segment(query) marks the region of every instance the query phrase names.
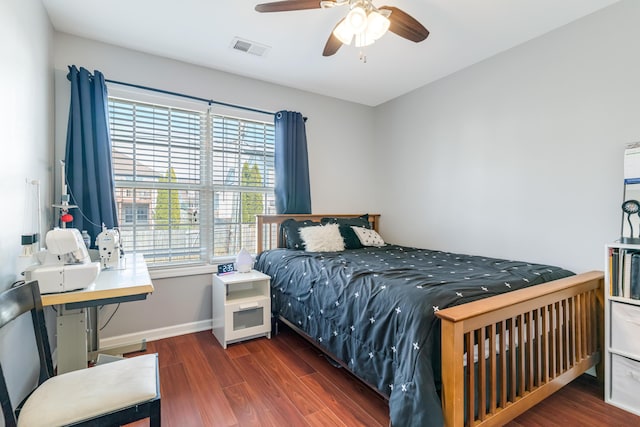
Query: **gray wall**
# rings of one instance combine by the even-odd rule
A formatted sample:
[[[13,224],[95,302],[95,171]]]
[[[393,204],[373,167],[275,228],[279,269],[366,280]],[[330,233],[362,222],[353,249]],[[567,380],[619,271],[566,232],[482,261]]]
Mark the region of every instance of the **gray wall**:
[[[3,0],[0,4],[0,54],[3,60],[0,70],[0,127],[2,134],[0,141],[3,154],[0,158],[0,184],[3,206],[0,212],[0,290],[6,289],[16,280],[21,249],[21,234],[31,227],[37,205],[35,188],[25,181],[40,181],[43,230],[48,227],[45,218],[49,217],[51,199],[51,172],[53,145],[53,82],[51,44],[53,32],[43,7],[39,1]],[[34,382],[34,377],[27,379],[16,376],[17,368],[35,367],[35,360],[25,357],[26,353],[36,356],[32,340],[32,330],[30,318],[24,315],[17,323],[0,331],[0,354],[9,386],[18,391],[12,398],[15,404],[22,399],[29,383]]]
[[[55,33],[54,62],[56,78],[56,110],[61,113],[56,122],[56,156],[63,157],[68,105],[68,83],[65,78],[67,66],[72,64],[102,71],[106,78],[274,112],[284,109],[298,111],[309,118],[306,123],[313,212],[321,213],[363,212],[378,210],[376,188],[371,184],[377,173],[369,167],[374,158],[371,146],[374,136],[372,128],[373,110],[369,107],[280,86],[138,52],[60,33]],[[109,324],[101,333],[103,345],[113,345],[136,341],[143,338],[152,339],[177,333],[209,328],[211,316],[210,275],[162,278],[165,274],[153,273],[155,291],[146,301],[122,304]],[[101,315],[102,325],[114,307],[106,307]]]
[[[640,35],[640,1],[626,0],[376,108],[376,145],[379,167],[392,172],[379,181],[385,237],[393,242],[458,252],[542,262],[563,266],[578,272],[604,268],[604,244],[619,237],[623,185],[623,151],[626,143],[640,140],[640,58],[638,54]]]

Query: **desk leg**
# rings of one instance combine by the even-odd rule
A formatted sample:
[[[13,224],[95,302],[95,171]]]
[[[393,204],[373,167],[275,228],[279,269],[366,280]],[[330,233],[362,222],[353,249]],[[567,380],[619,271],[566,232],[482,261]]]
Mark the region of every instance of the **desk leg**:
[[[98,315],[99,311],[98,307],[95,306],[86,308],[87,314],[87,352],[90,354],[97,351],[99,346],[99,332]],[[96,360],[89,357],[87,361],[91,362]]]
[[[87,335],[86,314],[84,310],[65,310],[63,305],[58,306],[57,323],[57,373],[59,374],[75,370],[87,368]]]
[[[80,309],[66,309],[61,304],[57,308],[57,374],[87,368],[88,363],[96,360],[99,353],[114,355],[120,355],[132,352],[146,351],[146,340],[142,340],[139,344],[103,348],[99,348],[99,335],[98,312],[97,307],[91,307]]]

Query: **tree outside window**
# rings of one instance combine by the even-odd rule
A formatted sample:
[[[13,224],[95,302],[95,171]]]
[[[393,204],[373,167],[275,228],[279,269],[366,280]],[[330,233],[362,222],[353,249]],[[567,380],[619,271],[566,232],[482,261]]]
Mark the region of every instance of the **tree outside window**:
[[[157,190],[156,204],[155,208],[154,219],[156,227],[167,229],[169,224],[176,225],[180,223],[180,208],[178,190],[162,188]],[[160,183],[176,182],[176,175],[173,168],[169,168],[164,176],[159,178]]]
[[[256,192],[242,192],[242,223],[247,224],[251,224],[255,223],[256,215],[263,213],[263,194]],[[254,163],[252,167],[246,161],[242,167],[241,186],[246,187],[262,187],[262,178],[258,166]]]

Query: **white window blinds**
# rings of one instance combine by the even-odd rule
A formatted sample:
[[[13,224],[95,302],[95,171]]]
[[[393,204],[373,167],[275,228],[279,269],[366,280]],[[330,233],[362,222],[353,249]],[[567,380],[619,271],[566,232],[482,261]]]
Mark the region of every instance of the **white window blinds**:
[[[260,213],[274,213],[274,127],[272,123],[214,114],[210,109],[197,111],[110,97],[109,108],[113,164],[121,235],[125,250],[143,253],[150,266],[157,266],[209,262],[214,257],[233,256],[243,247],[251,252],[255,252],[255,214]]]

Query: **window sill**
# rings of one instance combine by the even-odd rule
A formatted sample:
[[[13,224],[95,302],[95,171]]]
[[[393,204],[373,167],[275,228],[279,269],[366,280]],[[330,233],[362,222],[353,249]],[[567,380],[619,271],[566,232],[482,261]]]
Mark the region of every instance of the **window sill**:
[[[188,266],[165,267],[149,268],[149,272],[151,280],[160,279],[191,276],[198,275],[213,274],[217,273],[218,264],[231,262],[235,262],[235,257],[221,257],[215,259],[214,263],[210,264],[203,264]]]
[[[156,279],[160,279],[198,275],[211,274],[217,272],[217,265],[206,264],[204,265],[181,267],[149,269],[149,273],[152,280]]]

